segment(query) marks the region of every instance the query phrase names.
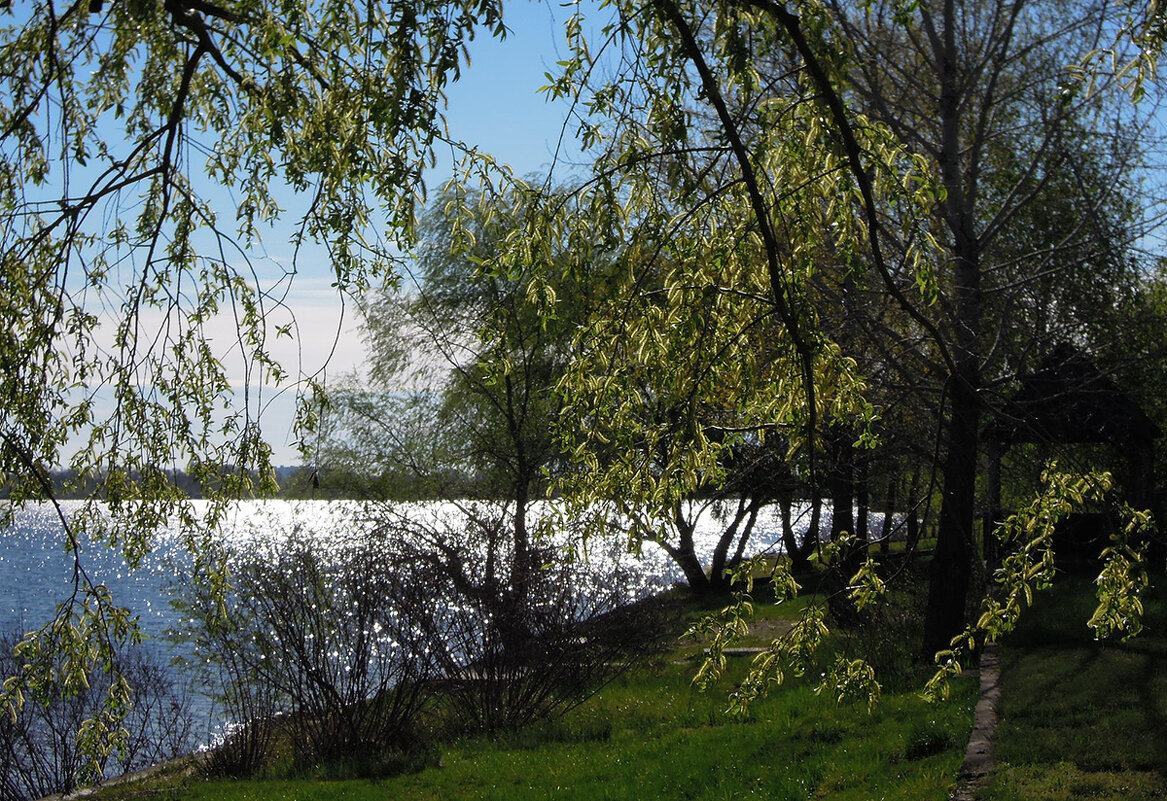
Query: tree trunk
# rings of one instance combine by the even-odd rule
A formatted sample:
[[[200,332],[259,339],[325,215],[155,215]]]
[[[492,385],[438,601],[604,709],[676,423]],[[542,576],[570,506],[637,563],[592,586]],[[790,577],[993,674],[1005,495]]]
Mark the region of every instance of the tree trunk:
[[[920,471],[918,468],[913,470],[909,486],[906,507],[908,514],[906,522],[906,540],[905,553],[914,554],[918,547],[921,534],[921,529],[919,513],[922,501],[919,495]]]
[[[778,497],[782,530],[782,539],[784,551],[791,560],[793,569],[798,570],[806,568],[809,564],[809,558],[812,539],[808,530],[808,534],[800,544],[794,532],[792,521],[792,514],[793,492],[783,492]]]
[[[974,388],[962,381],[954,388],[947,456],[944,467],[944,486],[936,549],[930,569],[930,581],[924,638],[924,651],[927,656],[949,647],[951,639],[963,630],[971,570],[978,433],[979,412]]]
[[[820,490],[815,486],[811,486],[811,515],[807,535],[807,547],[806,551],[808,558],[812,551],[821,555],[821,535],[820,531],[821,519],[822,496]]]
[[[691,593],[696,596],[710,595],[716,592],[717,588],[704,569],[693,551],[688,550],[672,549],[672,559],[681,569]]]
[[[855,523],[855,534],[859,543],[866,543],[869,539],[869,510],[868,461],[866,452],[861,452],[859,458],[855,459],[855,499],[857,511]]]
[[[853,447],[846,434],[834,431],[828,435],[828,443],[832,457],[829,477],[832,508],[831,540],[836,542],[844,532],[855,533],[855,523],[853,510],[854,490],[853,461]]]
[[[894,471],[888,482],[883,509],[883,517],[880,538],[880,551],[883,555],[890,551],[890,541],[894,527],[893,521],[896,505],[899,477]]]
[[[941,512],[936,549],[930,571],[930,584],[924,636],[925,656],[949,647],[951,639],[963,630],[971,571],[977,455],[979,434],[980,342],[982,305],[980,264],[981,246],[976,233],[975,209],[978,169],[975,153],[965,154],[961,131],[968,88],[958,66],[959,51],[957,43],[958,11],[955,0],[944,0],[939,36],[934,41],[940,91],[938,114],[940,122],[939,166],[946,193],[941,209],[951,240],[955,302],[952,323],[951,373],[947,382],[950,397]]]
[[[727,583],[722,576],[709,576],[696,555],[694,538],[695,524],[686,516],[683,504],[677,503],[673,510],[673,521],[678,533],[678,547],[664,546],[667,553],[680,568],[692,593],[699,596],[712,594],[726,589]]]
[[[763,502],[760,496],[753,496],[744,507],[739,505],[738,514],[731,529],[727,533],[726,540],[732,544],[733,537],[737,537],[735,551],[726,564],[726,569],[733,569],[739,566],[743,560],[745,549],[754,530]]]

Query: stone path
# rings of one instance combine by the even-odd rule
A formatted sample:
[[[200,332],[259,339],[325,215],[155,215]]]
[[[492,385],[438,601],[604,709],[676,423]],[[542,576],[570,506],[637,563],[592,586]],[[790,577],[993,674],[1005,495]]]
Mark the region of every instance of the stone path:
[[[985,645],[980,662],[980,696],[974,714],[974,722],[964,760],[959,772],[957,784],[950,798],[954,801],[976,801],[979,790],[983,786],[993,763],[993,742],[997,726],[997,711],[1000,695],[1000,675],[999,646],[995,644]]]

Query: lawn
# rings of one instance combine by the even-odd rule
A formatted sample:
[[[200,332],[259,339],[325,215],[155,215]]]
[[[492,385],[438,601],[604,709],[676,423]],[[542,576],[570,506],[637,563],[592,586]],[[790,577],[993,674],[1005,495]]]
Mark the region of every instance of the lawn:
[[[997,766],[982,797],[986,801],[1062,801],[1068,799],[1136,800],[1167,798],[1167,612],[1161,585],[1146,601],[1146,630],[1129,642],[1097,642],[1085,625],[1092,609],[1092,586],[1086,579],[1063,576],[1048,593],[1041,595],[1017,632],[1004,643],[1002,665],[1002,695],[996,752]]]
[[[543,724],[501,739],[467,738],[435,745],[429,764],[417,772],[371,780],[324,781],[317,778],[243,782],[190,778],[107,792],[103,798],[126,798],[147,790],[151,797],[187,801],[285,799],[419,800],[424,799],[580,799],[789,799],[940,801],[948,796],[967,742],[977,687],[972,679],[957,681],[952,701],[929,706],[917,693],[922,677],[903,674],[886,685],[882,701],[870,716],[865,705],[837,705],[833,698],[814,694],[810,681],[795,681],[776,689],[743,720],[726,715],[727,691],[748,666],[748,657],[734,658],[724,686],[704,694],[691,686],[701,648],[684,639],[647,664],[624,674],[561,721]],[[804,600],[788,608],[760,607],[761,629],[781,632],[785,617],[794,613]],[[690,606],[680,610],[681,623],[698,613]]]
[[[840,705],[813,692],[812,681],[796,680],[777,688],[742,720],[726,715],[728,692],[748,667],[748,657],[735,658],[722,687],[703,695],[691,685],[703,648],[691,639],[672,639],[660,656],[624,674],[561,720],[535,726],[500,739],[473,737],[435,743],[427,764],[414,772],[372,780],[329,781],[318,778],[238,782],[185,777],[103,792],[103,800],[148,796],[173,801],[354,799],[416,801],[423,799],[748,799],[924,801],[949,798],[967,741],[978,684],[969,676],[957,681],[950,702],[930,706],[918,696],[927,671],[906,661],[918,620],[909,603],[832,641],[834,648],[854,653],[864,649],[885,666],[883,700],[870,716],[864,706]],[[995,746],[996,765],[977,801],[1133,801],[1167,798],[1167,594],[1161,584],[1146,597],[1145,631],[1129,642],[1097,642],[1085,624],[1093,608],[1093,584],[1086,578],[1060,574],[1053,589],[1039,595],[1016,632],[1003,642],[1000,717]],[[814,598],[807,595],[781,607],[759,603],[753,645],[785,630],[794,614]],[[673,625],[679,631],[706,611],[690,603],[675,606]]]

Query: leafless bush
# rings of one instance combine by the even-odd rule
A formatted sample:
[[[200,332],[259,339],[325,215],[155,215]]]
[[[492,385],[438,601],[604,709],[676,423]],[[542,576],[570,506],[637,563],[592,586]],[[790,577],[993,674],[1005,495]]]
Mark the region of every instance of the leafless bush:
[[[285,537],[262,538],[231,559],[232,586],[226,611],[214,612],[209,603],[188,601],[200,655],[216,668],[224,710],[237,723],[209,759],[219,773],[253,773],[269,763],[274,741],[290,743],[297,768],[346,774],[380,772],[425,749],[420,714],[428,698],[438,691],[457,731],[507,731],[563,711],[587,698],[651,641],[651,619],[627,610],[632,577],[613,565],[595,570],[550,546],[515,550],[512,524],[504,511],[423,520],[413,506],[385,510],[366,531],[354,520],[351,533],[311,537],[296,531]]]
[[[88,687],[73,695],[62,695],[52,675],[38,683],[32,696],[28,696],[15,720],[7,716],[0,718],[0,801],[18,801],[73,791],[93,755],[80,752],[76,737],[84,720],[97,716],[107,696],[109,676],[96,670],[88,678]],[[112,753],[98,756],[97,770],[103,775],[112,776],[136,770],[189,753],[193,747],[190,697],[151,653],[139,645],[122,652],[117,667],[133,689],[133,701],[122,722],[126,737]],[[20,667],[12,649],[19,640],[18,632],[13,631],[0,638],[0,675],[15,675]]]
[[[225,681],[221,693],[226,712],[237,717],[235,727],[225,739],[226,753],[212,758],[212,767],[227,773],[255,772],[267,759],[273,737],[287,738],[299,769],[344,764],[357,773],[374,770],[381,759],[413,750],[418,718],[435,665],[421,614],[428,614],[429,592],[412,577],[385,566],[384,545],[377,535],[356,534],[342,542],[312,542],[295,530],[286,538],[253,545],[231,561],[234,586],[226,616],[207,615],[201,641]]]
[[[182,612],[187,625],[171,633],[174,637],[192,647],[205,693],[215,700],[218,715],[228,720],[205,756],[204,767],[210,776],[242,778],[256,774],[266,765],[271,754],[276,732],[275,718],[279,708],[276,691],[260,677],[254,667],[259,660],[246,620],[245,611],[234,604],[220,608],[210,585],[195,577],[183,586],[174,603]]]
[[[422,520],[387,508],[380,518],[381,531],[392,532],[394,569],[423,577],[431,592],[431,640],[440,644],[443,695],[457,729],[490,732],[514,730],[533,721],[559,714],[586,699],[652,643],[652,625],[645,612],[634,614],[627,606],[633,598],[631,576],[607,559],[599,568],[583,560],[569,558],[561,544],[515,548],[514,524],[506,508],[478,505],[451,519]]]

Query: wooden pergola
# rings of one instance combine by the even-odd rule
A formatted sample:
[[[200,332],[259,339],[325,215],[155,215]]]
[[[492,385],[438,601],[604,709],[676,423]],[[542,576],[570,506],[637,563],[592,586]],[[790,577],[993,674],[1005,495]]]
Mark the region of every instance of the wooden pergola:
[[[1002,519],[1001,498],[1001,460],[1008,448],[1019,443],[1052,444],[1104,443],[1113,445],[1127,459],[1123,487],[1128,502],[1134,507],[1156,509],[1153,445],[1162,432],[1138,405],[1086,357],[1071,346],[1061,345],[1048,356],[1037,371],[1022,380],[1020,388],[997,412],[981,434],[988,450],[989,513],[985,529],[987,534],[994,522]]]

